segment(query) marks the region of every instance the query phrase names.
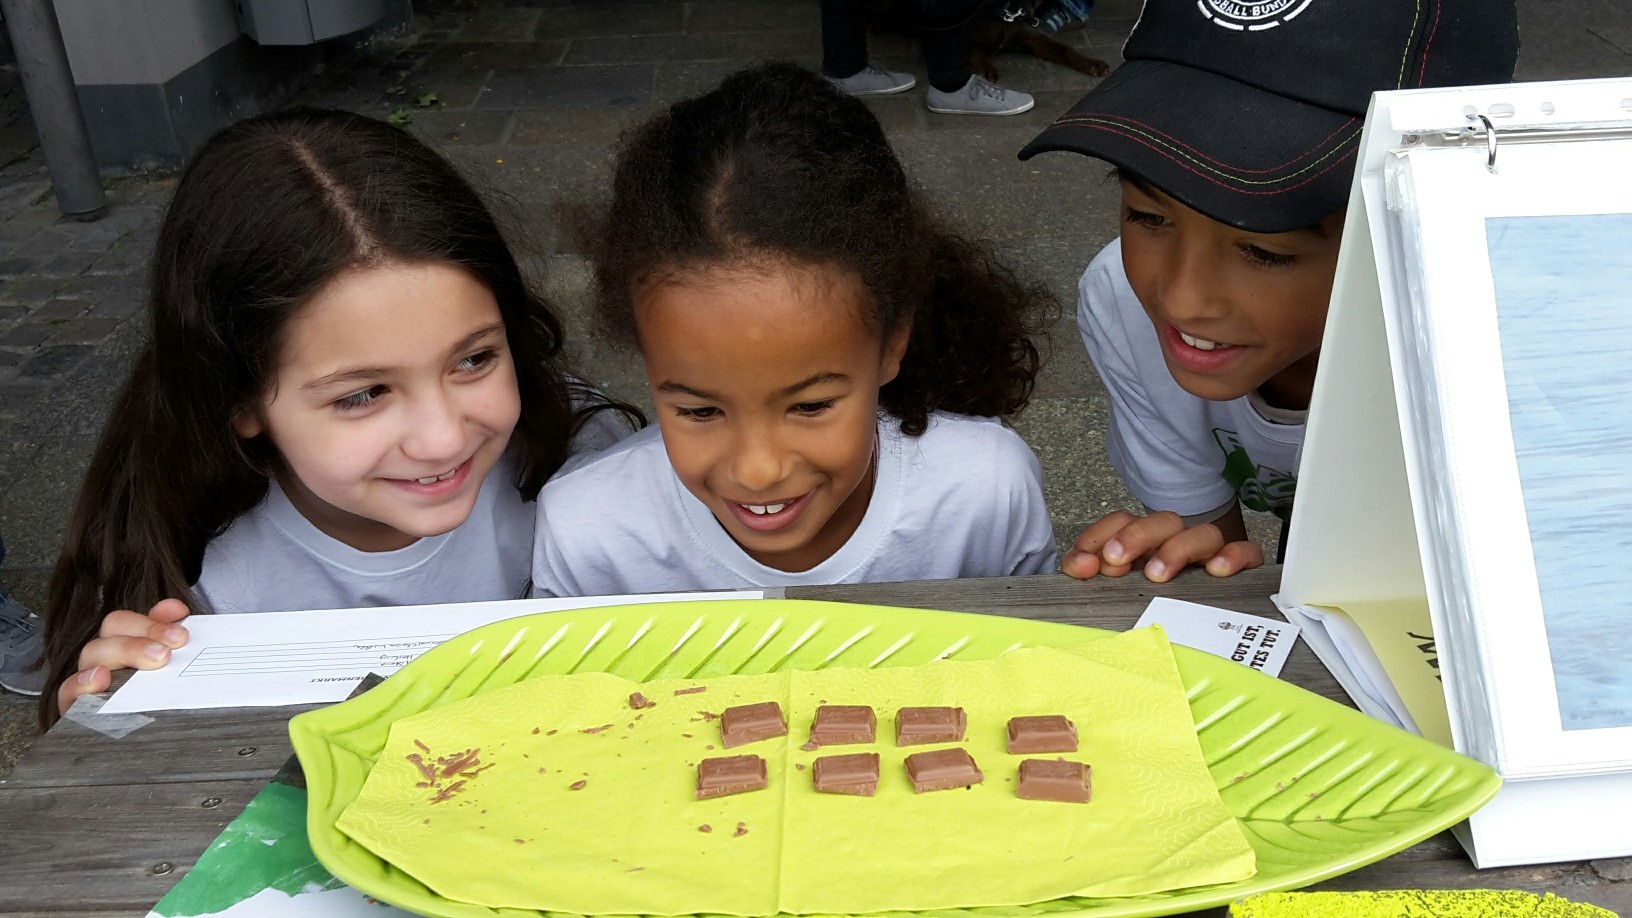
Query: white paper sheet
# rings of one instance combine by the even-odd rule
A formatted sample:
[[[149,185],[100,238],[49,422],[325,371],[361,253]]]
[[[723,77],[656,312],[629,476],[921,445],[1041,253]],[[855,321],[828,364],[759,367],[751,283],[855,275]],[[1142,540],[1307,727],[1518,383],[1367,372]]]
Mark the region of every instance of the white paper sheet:
[[[1161,624],[1170,641],[1234,661],[1271,676],[1278,676],[1300,632],[1298,625],[1253,615],[1162,597],[1153,599],[1134,627]]]
[[[682,601],[760,599],[767,595],[762,591],[727,592],[635,595],[333,610],[197,616],[184,620],[190,636],[188,645],[175,651],[164,669],[135,673],[100,710],[104,714],[180,709],[274,706],[342,701],[369,672],[387,676],[427,650],[459,634],[496,621],[538,613],[590,607]]]

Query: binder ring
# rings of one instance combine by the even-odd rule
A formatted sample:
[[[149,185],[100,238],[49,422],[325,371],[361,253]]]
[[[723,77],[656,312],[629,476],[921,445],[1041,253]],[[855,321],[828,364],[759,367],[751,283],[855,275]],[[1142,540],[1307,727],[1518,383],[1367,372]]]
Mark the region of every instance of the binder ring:
[[[1476,118],[1484,125],[1487,150],[1488,154],[1487,163],[1487,170],[1494,175],[1497,171],[1496,166],[1497,147],[1498,143],[1496,130],[1489,117],[1477,114]]]

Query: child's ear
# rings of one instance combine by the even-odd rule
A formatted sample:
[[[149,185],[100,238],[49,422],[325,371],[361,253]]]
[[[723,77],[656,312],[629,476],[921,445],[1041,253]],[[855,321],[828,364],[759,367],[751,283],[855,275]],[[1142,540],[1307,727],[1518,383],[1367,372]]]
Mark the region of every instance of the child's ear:
[[[910,319],[903,322],[886,336],[881,357],[880,372],[880,385],[887,384],[897,376],[911,336],[912,324]]]
[[[232,417],[231,425],[235,434],[240,438],[246,440],[255,438],[264,432],[265,426],[257,411],[245,409],[239,412]]]

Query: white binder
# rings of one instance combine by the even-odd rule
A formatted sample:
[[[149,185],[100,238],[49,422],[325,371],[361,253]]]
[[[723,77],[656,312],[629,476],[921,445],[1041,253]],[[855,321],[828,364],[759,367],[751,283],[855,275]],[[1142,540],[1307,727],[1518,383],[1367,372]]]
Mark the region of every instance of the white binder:
[[[1361,146],[1316,382],[1278,603],[1364,711],[1442,740],[1494,768],[1506,782],[1495,800],[1456,831],[1478,867],[1632,855],[1632,79],[1379,92],[1373,100]]]

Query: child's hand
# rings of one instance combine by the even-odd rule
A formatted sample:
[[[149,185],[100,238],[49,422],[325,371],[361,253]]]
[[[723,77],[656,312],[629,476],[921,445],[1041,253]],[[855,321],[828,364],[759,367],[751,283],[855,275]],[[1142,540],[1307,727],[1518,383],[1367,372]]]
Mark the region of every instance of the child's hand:
[[[1121,577],[1140,564],[1148,581],[1160,583],[1168,581],[1190,564],[1203,564],[1210,575],[1223,577],[1264,564],[1263,550],[1245,537],[1245,525],[1237,505],[1217,521],[1187,527],[1179,515],[1164,510],[1142,518],[1125,511],[1114,512],[1093,523],[1080,535],[1062,561],[1062,572],[1077,579],[1089,579],[1097,575]]]
[[[128,610],[112,611],[104,618],[98,636],[83,647],[78,660],[79,671],[60,686],[57,695],[59,715],[67,710],[80,695],[105,691],[110,685],[113,671],[120,669],[150,670],[160,668],[168,662],[172,649],[183,647],[188,641],[188,629],[177,623],[188,616],[190,610],[181,600],[168,599],[158,602],[147,615]]]

